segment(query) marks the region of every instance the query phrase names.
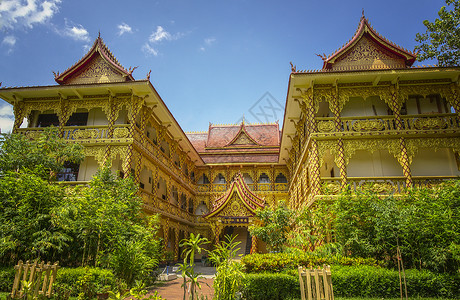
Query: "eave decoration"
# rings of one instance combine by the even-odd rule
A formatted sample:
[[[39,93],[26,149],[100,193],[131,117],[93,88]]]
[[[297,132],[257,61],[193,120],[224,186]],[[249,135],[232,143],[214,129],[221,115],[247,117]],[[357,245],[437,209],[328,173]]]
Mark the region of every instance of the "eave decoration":
[[[207,219],[218,217],[229,218],[245,218],[254,216],[257,209],[262,209],[265,203],[264,199],[260,198],[253,194],[244,181],[243,175],[239,172],[235,177],[227,191],[220,198],[216,199],[215,203],[211,212],[203,217]]]
[[[125,69],[118,61],[105,44],[99,34],[92,47],[85,56],[72,66],[62,73],[54,73],[55,77],[55,81],[61,85],[70,84],[85,84],[92,83],[115,82],[119,82],[134,81],[132,73],[136,68]]]
[[[329,56],[324,55],[319,55],[323,60],[323,70],[350,70],[373,69],[400,68],[406,68],[411,66],[416,60],[416,54],[395,44],[379,34],[369,23],[365,17],[363,12],[358,28],[353,37],[339,49]]]

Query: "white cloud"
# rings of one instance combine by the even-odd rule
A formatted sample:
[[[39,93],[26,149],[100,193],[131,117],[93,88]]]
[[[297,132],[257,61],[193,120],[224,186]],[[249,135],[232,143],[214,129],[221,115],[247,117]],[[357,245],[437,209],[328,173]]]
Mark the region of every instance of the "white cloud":
[[[148,55],[152,55],[156,56],[158,55],[158,51],[156,50],[151,46],[147,43],[142,47],[142,50]]]
[[[210,38],[205,38],[204,41],[204,47],[202,44],[199,49],[204,52],[209,47],[216,42],[216,38],[212,37],[208,37]]]
[[[216,40],[215,38],[211,37],[212,38],[208,38],[204,39],[205,44],[209,46],[213,44]]]
[[[11,132],[14,122],[14,118],[13,109],[12,105],[4,103],[0,105],[0,128],[2,133],[4,133]]]
[[[65,24],[63,28],[60,28],[56,26],[54,28],[57,33],[62,36],[69,37],[77,41],[81,41],[88,42],[90,41],[89,32],[80,24],[74,24],[66,19],[65,20]]]
[[[149,40],[151,43],[155,43],[159,42],[163,40],[170,40],[172,39],[172,35],[168,32],[164,30],[162,26],[157,26],[157,27],[156,31],[151,34],[149,38]]]
[[[7,35],[9,36],[5,36],[2,42],[2,44],[4,44],[10,47],[13,47],[16,43],[16,37],[12,35]]]
[[[180,33],[172,34],[167,31],[161,26],[157,26],[156,30],[149,36],[148,40],[141,49],[147,54],[150,55],[158,56],[159,51],[152,46],[158,44],[163,41],[171,41],[176,40],[181,38],[184,34],[179,32]]]
[[[117,26],[119,30],[118,35],[120,36],[124,34],[125,33],[132,33],[132,27],[127,24],[123,22],[123,23]]]
[[[58,5],[62,0],[2,0],[0,3],[0,28],[4,26],[10,29],[14,28],[17,26],[25,26],[31,28],[36,24],[41,24],[52,18],[54,14],[58,12]]]

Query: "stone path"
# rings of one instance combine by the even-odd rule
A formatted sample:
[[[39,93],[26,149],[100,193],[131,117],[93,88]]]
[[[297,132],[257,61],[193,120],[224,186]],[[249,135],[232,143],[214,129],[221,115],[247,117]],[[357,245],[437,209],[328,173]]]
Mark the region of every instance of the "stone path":
[[[183,279],[179,277],[179,278],[160,284],[162,285],[158,287],[153,291],[158,291],[158,293],[163,299],[172,300],[183,300],[183,287],[181,287],[182,283],[183,283]],[[205,299],[211,300],[213,298],[214,292],[212,285],[213,283],[213,278],[205,278],[200,280],[201,290],[197,291],[199,296],[203,295]],[[185,298],[188,299],[188,296]]]
[[[170,281],[164,282],[158,282],[159,286],[151,292],[157,291],[160,296],[164,299],[171,300],[183,300],[183,287],[181,287],[183,281],[182,277],[178,276],[178,278]],[[200,273],[203,278],[199,280],[201,287],[202,288],[197,291],[199,296],[203,295],[203,299],[211,300],[214,294],[213,285],[213,279],[215,275],[215,268],[211,267],[204,267],[197,264],[195,267],[195,272]],[[181,273],[178,271],[178,275]],[[188,294],[186,298],[188,300]]]

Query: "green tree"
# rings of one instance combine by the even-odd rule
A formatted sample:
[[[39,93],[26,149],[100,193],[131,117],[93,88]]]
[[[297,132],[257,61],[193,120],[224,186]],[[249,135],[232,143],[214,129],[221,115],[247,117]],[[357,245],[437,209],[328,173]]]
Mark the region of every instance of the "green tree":
[[[249,227],[250,233],[266,243],[270,251],[282,252],[287,241],[288,234],[291,230],[294,213],[291,209],[287,208],[284,202],[280,202],[278,206],[274,208],[267,207],[257,210],[256,215],[257,223]]]
[[[71,231],[76,240],[80,242],[82,251],[81,256],[81,265],[87,265],[92,264],[96,266],[100,265],[107,266],[110,249],[115,249],[119,244],[121,240],[128,241],[142,240],[144,243],[142,248],[146,250],[149,256],[159,256],[159,241],[155,238],[158,218],[154,222],[142,213],[142,200],[138,195],[136,186],[131,178],[122,179],[112,174],[110,168],[106,166],[98,171],[88,186],[80,186],[70,192],[57,213],[57,217],[61,226],[67,230]]]
[[[414,48],[419,51],[418,60],[421,61],[428,59],[437,59],[439,66],[458,66],[460,63],[460,4],[459,0],[445,0],[447,6],[442,6],[438,13],[439,17],[433,22],[426,20],[423,23],[427,28],[426,32],[421,34],[419,32],[416,36],[416,41],[421,44]]]
[[[47,180],[53,180],[56,173],[62,170],[65,162],[70,162],[78,164],[84,159],[83,148],[80,144],[74,143],[70,143],[59,137],[57,128],[46,128],[32,139],[20,134],[3,134],[0,143],[0,172],[3,173],[10,171],[18,172],[27,170]]]
[[[10,172],[4,172],[0,179],[0,256],[2,264],[7,265],[12,265],[19,259],[34,259],[38,257],[44,260],[54,260],[59,254],[66,250],[71,238],[54,222],[53,215],[54,210],[64,198],[63,190],[58,186],[50,184],[38,176],[32,173],[23,171],[17,172]]]
[[[230,300],[237,299],[236,295],[243,283],[245,276],[243,270],[243,265],[239,262],[235,260],[237,253],[240,248],[236,248],[241,242],[235,242],[236,236],[232,236],[226,235],[223,241],[215,247],[213,251],[209,252],[209,259],[216,267],[216,276],[214,279],[213,285],[215,293],[215,299],[220,300]]]
[[[456,181],[448,182],[432,188],[416,188],[408,190],[408,194],[383,196],[364,188],[356,193],[347,192],[341,195],[333,205],[332,213],[333,217],[332,226],[336,240],[343,250],[343,254],[358,257],[372,257],[378,260],[385,260],[389,266],[397,266],[396,248],[400,247],[404,263],[408,268],[428,269],[440,272],[456,272],[460,266],[459,257],[457,253],[460,242],[460,180]]]
[[[182,274],[184,281],[183,285],[184,291],[183,300],[186,296],[186,283],[189,282],[191,286],[190,291],[190,299],[194,300],[197,299],[197,293],[196,288],[201,288],[198,280],[201,274],[195,272],[194,268],[195,264],[195,254],[201,253],[202,249],[202,245],[210,243],[205,237],[201,237],[200,234],[195,235],[191,232],[189,239],[183,239],[180,243],[180,247],[186,247],[183,251],[184,257],[184,263],[179,265],[182,270]]]

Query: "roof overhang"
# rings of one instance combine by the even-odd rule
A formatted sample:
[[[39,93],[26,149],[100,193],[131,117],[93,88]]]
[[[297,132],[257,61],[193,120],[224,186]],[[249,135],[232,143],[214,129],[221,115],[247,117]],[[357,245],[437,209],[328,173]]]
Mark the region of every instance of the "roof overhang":
[[[401,69],[354,71],[327,71],[305,72],[295,72],[290,74],[288,86],[288,91],[286,99],[285,110],[280,148],[279,163],[284,163],[289,157],[289,151],[292,146],[289,136],[293,136],[297,133],[294,122],[298,121],[301,115],[301,111],[298,104],[294,99],[300,99],[301,95],[299,89],[305,89],[313,87],[316,85],[329,85],[333,86],[340,84],[364,83],[376,85],[380,82],[395,82],[397,79],[399,82],[410,81],[418,81],[422,82],[426,80],[434,81],[441,80],[446,80],[443,82],[458,82],[460,74],[460,67],[423,67],[419,68],[409,68]]]
[[[103,95],[131,94],[143,98],[147,106],[153,109],[153,112],[161,124],[167,127],[168,132],[173,139],[176,140],[197,166],[204,165],[203,161],[167,107],[149,80],[139,80],[139,81],[108,83],[86,84],[41,86],[23,87],[0,88],[0,97],[9,103],[14,105],[15,101],[39,98],[54,98],[59,97],[65,99],[72,97],[76,97],[83,99],[88,96]]]

